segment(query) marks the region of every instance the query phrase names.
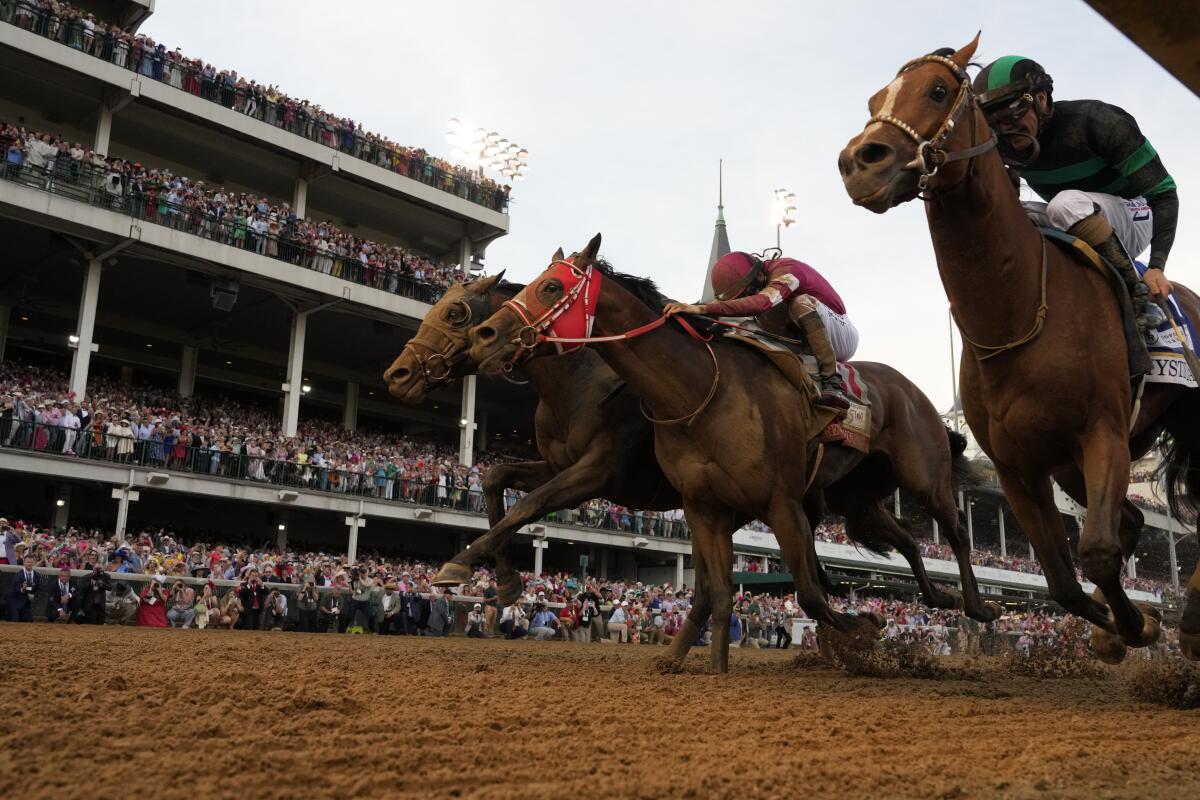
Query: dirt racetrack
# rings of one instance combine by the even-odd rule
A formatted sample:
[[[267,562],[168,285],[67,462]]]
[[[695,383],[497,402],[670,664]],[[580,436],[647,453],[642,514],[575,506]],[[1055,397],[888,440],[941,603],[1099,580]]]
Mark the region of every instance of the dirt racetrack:
[[[1176,711],[1131,701],[1120,680],[1043,680],[1012,677],[997,666],[977,681],[852,678],[830,668],[797,669],[789,652],[734,650],[729,676],[704,675],[707,653],[694,650],[686,674],[660,675],[651,664],[663,647],[546,642],[163,630],[0,624],[0,682],[5,721],[0,738],[0,796],[22,798],[218,797],[259,798],[459,797],[466,798],[825,798],[1194,798],[1200,795],[1200,711]]]

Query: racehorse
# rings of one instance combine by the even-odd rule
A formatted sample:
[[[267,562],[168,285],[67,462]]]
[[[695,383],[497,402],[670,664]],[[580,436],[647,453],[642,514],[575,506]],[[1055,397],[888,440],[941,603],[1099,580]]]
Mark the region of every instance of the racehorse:
[[[974,97],[966,68],[980,37],[949,56],[931,54],[908,61],[889,85],[869,99],[869,124],[843,148],[838,161],[846,190],[854,203],[877,213],[922,196],[941,278],[964,341],[960,382],[964,413],[983,450],[993,459],[1004,491],[1042,564],[1051,596],[1068,611],[1093,622],[1092,647],[1106,661],[1120,661],[1127,646],[1151,645],[1160,635],[1158,619],[1133,605],[1121,586],[1122,567],[1136,547],[1143,515],[1126,499],[1131,459],[1145,454],[1163,433],[1164,471],[1172,513],[1188,516],[1200,500],[1200,478],[1193,459],[1200,457],[1200,390],[1162,383],[1146,383],[1136,418],[1117,298],[1107,277],[1047,241],[1027,218],[995,146],[996,139]],[[1053,497],[1051,478],[1088,511],[1078,547],[1084,575],[1099,587],[1096,596],[1087,596],[1074,575],[1069,541]],[[1181,625],[1181,644],[1188,657],[1200,659],[1200,566],[1190,583]],[[1200,302],[1194,293],[1177,283],[1173,293],[1192,320],[1200,320]]]
[[[980,600],[953,497],[953,484],[971,480],[959,436],[945,431],[934,406],[913,383],[886,365],[855,361],[854,367],[874,390],[869,456],[842,448],[829,447],[805,503],[811,522],[821,518],[823,502],[846,519],[847,537],[879,553],[894,548],[908,561],[928,606],[962,609],[973,618],[987,622],[999,614],[999,607]],[[485,474],[483,483],[491,530],[443,567],[434,583],[459,584],[469,579],[471,566],[493,557],[501,583],[500,602],[510,604],[521,590],[507,559],[507,543],[520,527],[556,509],[573,506],[599,495],[630,507],[664,510],[680,507],[681,499],[664,477],[654,456],[652,427],[636,409],[636,398],[593,351],[580,350],[557,359],[533,359],[525,368],[540,401],[535,416],[538,446],[544,461],[496,465]],[[420,403],[430,389],[446,384],[475,370],[467,356],[470,329],[525,288],[494,276],[453,288],[434,306],[384,376],[392,395],[410,404]],[[928,578],[916,540],[886,508],[883,501],[898,486],[914,496],[947,533],[959,561],[962,592],[937,586]],[[503,516],[503,491],[510,486],[530,492]]]
[[[848,635],[875,638],[881,623],[877,616],[840,614],[829,607],[821,582],[814,541],[802,501],[809,477],[808,448],[804,446],[832,420],[833,412],[815,408],[797,389],[781,371],[767,366],[762,357],[745,346],[702,337],[683,319],[667,326],[652,282],[616,274],[597,263],[600,235],[568,260],[557,251],[548,269],[471,333],[470,356],[484,374],[500,375],[530,354],[561,317],[582,315],[602,358],[642,400],[642,411],[653,423],[656,457],[664,473],[681,494],[692,537],[697,580],[694,603],[671,647],[669,659],[678,668],[711,613],[713,671],[727,672],[728,658],[733,533],[750,519],[760,519],[772,528],[794,581],[800,605],[810,617]]]

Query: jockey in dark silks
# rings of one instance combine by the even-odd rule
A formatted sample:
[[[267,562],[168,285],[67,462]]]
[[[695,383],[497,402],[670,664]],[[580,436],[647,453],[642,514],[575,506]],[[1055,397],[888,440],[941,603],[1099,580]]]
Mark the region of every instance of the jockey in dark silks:
[[[1070,232],[1088,243],[1117,268],[1130,292],[1138,325],[1143,337],[1165,319],[1155,300],[1169,296],[1172,288],[1163,271],[1175,235],[1179,205],[1175,183],[1133,117],[1121,108],[1095,100],[1052,101],[1053,81],[1037,62],[1021,56],[1005,56],[988,65],[976,78],[973,86],[990,125],[998,132],[1003,159],[1046,203],[1023,203],[1036,222]],[[1147,272],[1140,278],[1132,262],[1149,245],[1150,253]]]
[[[837,368],[837,361],[848,361],[857,349],[859,335],[857,329],[847,316],[843,301],[824,277],[809,265],[791,258],[775,258],[765,262],[757,256],[742,252],[732,252],[722,257],[713,267],[712,280],[716,301],[700,305],[670,303],[665,310],[667,314],[686,313],[728,317],[757,317],[762,325],[762,317],[777,307],[784,306],[790,322],[797,327],[817,360],[820,377],[820,405],[841,410],[849,408],[844,384]],[[773,325],[763,324],[770,331]]]

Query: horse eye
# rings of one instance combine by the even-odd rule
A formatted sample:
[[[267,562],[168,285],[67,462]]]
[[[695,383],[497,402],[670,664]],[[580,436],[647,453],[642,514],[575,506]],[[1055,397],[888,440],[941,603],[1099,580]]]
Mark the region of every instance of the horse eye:
[[[947,97],[948,93],[947,87],[942,84],[937,84],[930,90],[929,94],[930,98],[937,102],[941,102]]]

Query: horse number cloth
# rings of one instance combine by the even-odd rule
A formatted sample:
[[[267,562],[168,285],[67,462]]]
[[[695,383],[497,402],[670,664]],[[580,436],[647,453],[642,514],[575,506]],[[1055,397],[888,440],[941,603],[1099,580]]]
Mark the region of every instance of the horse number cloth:
[[[1188,348],[1195,352],[1197,339],[1195,329],[1192,323],[1173,297],[1168,300],[1172,319],[1165,320],[1152,335],[1153,341],[1148,347],[1152,366],[1146,377],[1147,382],[1178,384],[1193,388],[1197,387],[1197,376],[1193,375],[1184,353],[1185,341],[1181,341],[1179,334],[1183,335]],[[1144,273],[1148,266],[1140,262],[1134,262],[1140,274]]]

